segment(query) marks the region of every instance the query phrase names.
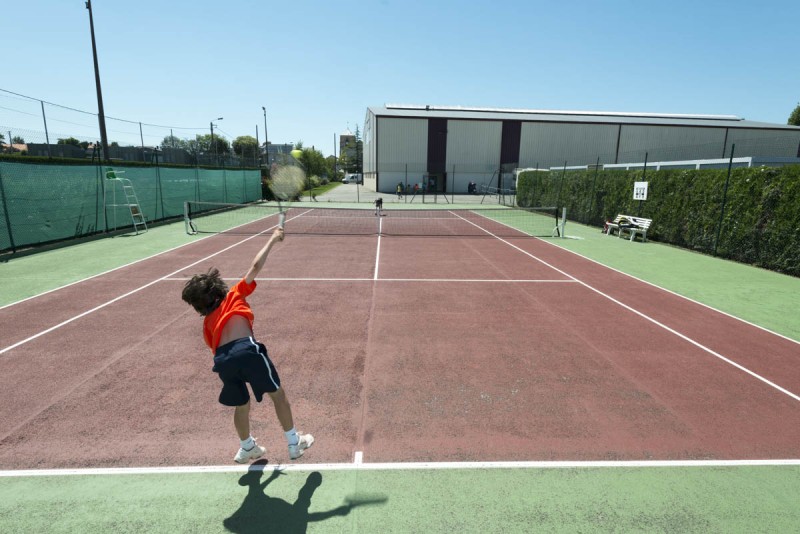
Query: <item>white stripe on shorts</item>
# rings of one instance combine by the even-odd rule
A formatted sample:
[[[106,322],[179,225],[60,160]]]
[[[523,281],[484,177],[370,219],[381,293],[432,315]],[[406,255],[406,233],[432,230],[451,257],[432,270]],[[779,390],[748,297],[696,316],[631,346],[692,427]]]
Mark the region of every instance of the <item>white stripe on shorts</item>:
[[[272,375],[271,371],[272,367],[271,367],[267,358],[265,354],[261,354],[260,347],[255,341],[253,337],[249,337],[249,341],[254,345],[259,355],[261,355],[267,369],[270,380],[275,387],[276,391],[281,388],[275,381]]]

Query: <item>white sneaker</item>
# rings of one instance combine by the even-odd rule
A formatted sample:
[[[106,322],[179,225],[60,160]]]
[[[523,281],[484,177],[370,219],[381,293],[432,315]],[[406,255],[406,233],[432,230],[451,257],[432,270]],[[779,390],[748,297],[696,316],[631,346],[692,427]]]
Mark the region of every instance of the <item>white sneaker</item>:
[[[264,455],[266,450],[265,448],[255,444],[253,448],[247,450],[240,448],[238,452],[234,458],[234,461],[238,463],[247,463],[248,461],[257,459]]]
[[[290,459],[294,460],[299,458],[303,455],[305,450],[312,446],[314,442],[314,437],[310,434],[298,434],[299,438],[298,444],[294,445],[288,445]]]

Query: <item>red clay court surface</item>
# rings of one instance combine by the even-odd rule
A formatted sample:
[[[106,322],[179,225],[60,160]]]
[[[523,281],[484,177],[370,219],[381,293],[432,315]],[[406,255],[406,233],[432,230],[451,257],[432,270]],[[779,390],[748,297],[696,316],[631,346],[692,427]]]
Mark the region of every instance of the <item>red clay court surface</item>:
[[[358,451],[365,462],[591,460],[800,459],[800,349],[798,344],[609,269],[537,239],[290,236],[273,249],[250,302],[256,315],[255,336],[267,345],[291,401],[298,429],[314,433],[317,442],[300,463],[352,463]],[[0,469],[202,465],[230,465],[237,446],[230,409],[217,404],[219,384],[201,337],[201,319],[179,297],[187,277],[216,265],[231,284],[244,273],[266,236],[216,235],[94,278],[0,309]],[[267,449],[269,462],[287,462],[285,443],[269,400],[252,408],[253,433]]]

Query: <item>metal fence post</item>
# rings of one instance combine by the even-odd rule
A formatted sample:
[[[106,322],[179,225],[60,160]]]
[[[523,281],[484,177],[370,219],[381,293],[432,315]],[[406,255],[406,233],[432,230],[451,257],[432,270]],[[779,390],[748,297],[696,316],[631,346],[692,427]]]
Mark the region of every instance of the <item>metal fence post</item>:
[[[646,177],[647,165],[648,157],[649,153],[647,151],[645,155],[644,165],[644,169],[642,177],[642,181],[646,181],[645,178]],[[639,200],[639,207],[638,211],[637,216],[640,217],[642,216],[642,212],[643,202],[642,200]]]
[[[194,168],[195,174],[195,198],[196,202],[201,200],[200,187],[200,181],[199,170],[200,172],[199,166],[196,165]]]
[[[598,156],[597,161],[595,167],[595,171],[592,186],[590,193],[590,201],[588,210],[586,216],[585,222],[589,222],[591,217],[593,202],[595,194],[596,188],[596,182],[599,171],[599,166],[600,156]]]
[[[45,131],[46,140],[47,144],[47,148],[48,158],[52,158],[51,153],[49,137],[44,106],[44,102],[40,100],[41,107],[42,111],[42,115]]]
[[[16,253],[16,249],[12,231],[6,198],[6,194],[5,194],[2,176],[2,172],[0,170],[0,199],[2,199],[2,206],[8,234],[11,247],[12,253]]]
[[[101,168],[99,166],[95,166],[95,170],[96,190],[95,194],[96,198],[95,209],[95,232],[99,232],[100,201],[103,200],[103,205],[104,227],[105,225],[105,201],[103,177]],[[97,151],[97,146],[94,146],[93,152]]]
[[[142,122],[139,122],[140,137],[142,150],[142,161],[145,162],[146,160],[145,152],[145,148],[143,138]]]
[[[561,199],[563,188],[564,183],[567,164],[567,161],[565,161],[563,169],[558,193],[557,198],[556,206],[557,208],[561,207]]]
[[[159,203],[161,208],[161,217],[166,218],[164,203],[164,198],[161,180],[159,161],[158,147],[155,147],[153,154],[155,161],[155,175],[157,187],[156,218],[158,220],[158,209]],[[160,203],[157,201],[160,200]]]
[[[732,164],[735,148],[735,144],[732,144],[727,175],[723,193],[723,196],[717,233],[714,245],[713,255],[716,256],[723,222],[727,194],[732,168]]]

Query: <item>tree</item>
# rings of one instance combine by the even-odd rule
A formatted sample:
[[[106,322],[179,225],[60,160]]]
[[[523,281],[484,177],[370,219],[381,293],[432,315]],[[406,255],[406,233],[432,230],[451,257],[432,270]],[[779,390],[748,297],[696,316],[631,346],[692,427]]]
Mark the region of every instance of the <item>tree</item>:
[[[25,144],[25,139],[20,136],[14,136],[12,139],[12,143],[15,144]]]
[[[333,170],[330,166],[329,162],[320,151],[313,148],[302,148],[302,154],[299,159],[305,170],[307,177],[308,183],[313,182],[312,177],[317,177],[317,179],[324,177],[330,178],[333,174]]]
[[[205,152],[212,155],[215,153],[219,156],[226,154],[230,149],[230,143],[224,136],[214,135],[212,146],[211,135],[208,134],[197,136],[196,141],[200,152]]]
[[[191,155],[195,156],[199,153],[200,149],[200,145],[198,139],[191,139],[186,141],[185,142],[185,148]]]
[[[800,102],[794,110],[790,115],[787,122],[788,125],[800,126]]]
[[[331,155],[326,158],[326,163],[327,167],[330,171],[328,175],[331,181],[340,179],[341,171],[340,169],[337,169],[338,165],[337,157]]]
[[[72,145],[77,147],[81,147],[81,142],[77,139],[73,137],[68,137],[70,138],[60,138],[57,140],[57,144],[68,145]]]
[[[248,135],[240,136],[235,139],[232,144],[235,155],[236,154],[242,158],[242,160],[254,162],[257,160],[258,144],[257,140],[253,137]]]
[[[363,143],[358,125],[356,125],[355,137],[356,151],[356,172],[361,173],[363,168]]]
[[[339,169],[347,173],[362,173],[363,149],[363,143],[361,139],[361,134],[357,124],[356,130],[352,138],[348,139],[340,154],[339,163]]]
[[[161,143],[161,148],[179,148],[188,149],[188,142],[173,135],[169,135],[164,137]]]

